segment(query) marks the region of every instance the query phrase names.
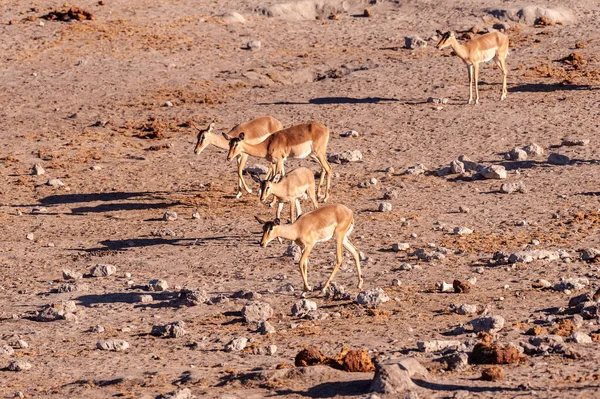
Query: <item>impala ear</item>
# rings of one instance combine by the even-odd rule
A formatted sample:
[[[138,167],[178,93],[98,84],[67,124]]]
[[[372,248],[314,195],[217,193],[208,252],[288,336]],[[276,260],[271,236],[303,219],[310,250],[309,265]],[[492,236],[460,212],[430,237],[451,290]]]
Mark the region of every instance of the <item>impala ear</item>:
[[[282,176],[280,172],[277,173],[277,174],[273,176],[272,182],[275,183],[277,183],[281,181],[282,177]]]
[[[273,221],[274,225],[280,225],[280,220],[281,219],[277,218]]]
[[[211,133],[215,126],[215,122],[212,122],[209,124],[208,131],[206,132]]]
[[[239,140],[243,141],[245,136],[245,133],[243,132],[241,132],[238,137],[239,139]]]
[[[436,30],[436,32],[439,36],[443,36],[444,35],[443,32],[439,31],[441,30]]]
[[[263,219],[258,216],[255,216],[255,218],[260,224],[265,225],[263,224],[267,223],[267,221]]]
[[[228,141],[232,140],[231,139],[227,134],[223,132],[222,134],[224,138]]]

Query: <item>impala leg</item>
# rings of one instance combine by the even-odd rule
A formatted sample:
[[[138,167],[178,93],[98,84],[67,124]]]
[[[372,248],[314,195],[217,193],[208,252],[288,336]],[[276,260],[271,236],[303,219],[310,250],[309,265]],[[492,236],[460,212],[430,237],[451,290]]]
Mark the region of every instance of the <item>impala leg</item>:
[[[284,206],[284,202],[279,202],[278,207],[276,213],[276,218],[280,219],[281,217],[282,210]]]
[[[325,174],[327,175],[327,179],[325,195],[322,202],[327,202],[329,198],[329,195],[331,183],[331,173],[332,169],[327,160],[325,155],[316,155],[317,158],[322,168],[319,184],[317,188],[317,198],[320,198],[321,186],[323,182]]]
[[[336,238],[336,263],[332,272],[330,276],[323,287],[322,292],[325,295],[326,291],[338,270],[343,261],[343,246],[344,236]]]
[[[237,171],[238,179],[238,190],[235,196],[235,198],[240,198],[242,195],[242,190],[244,182],[242,175],[241,156],[241,155],[237,157],[236,158],[237,165],[238,167]]]
[[[243,171],[245,167],[248,158],[248,154],[243,153],[239,156],[238,161],[238,175],[241,183],[246,192],[250,194],[252,191],[248,186],[243,178]],[[241,188],[240,186],[240,192],[241,190],[242,186]]]
[[[300,260],[299,267],[302,276],[304,287],[304,293],[312,291],[312,287],[308,285],[307,276],[308,261],[308,257],[314,245],[306,245],[302,253],[302,256]]]
[[[501,100],[502,100],[506,99],[507,95],[507,70],[505,58],[500,61],[501,65],[501,69],[503,74],[503,83]]]
[[[349,240],[346,238],[343,243],[345,249],[346,249],[353,255],[357,271],[358,279],[358,288],[361,289],[363,284],[362,271],[361,273],[360,258],[358,252],[355,247],[351,244]]]
[[[288,203],[289,203],[290,209],[290,223],[294,223],[294,222],[296,218],[295,210],[296,212],[295,203],[295,199],[290,199]]]
[[[469,97],[468,104],[472,104],[473,102],[472,85],[473,87],[473,65],[468,65],[468,69],[469,89]]]
[[[474,80],[475,86],[475,104],[479,104],[478,82],[478,76],[479,68],[479,64],[474,64],[473,69]]]
[[[299,199],[295,199],[295,206],[296,212],[295,217],[292,221],[292,223],[295,222],[302,213],[302,212]]]

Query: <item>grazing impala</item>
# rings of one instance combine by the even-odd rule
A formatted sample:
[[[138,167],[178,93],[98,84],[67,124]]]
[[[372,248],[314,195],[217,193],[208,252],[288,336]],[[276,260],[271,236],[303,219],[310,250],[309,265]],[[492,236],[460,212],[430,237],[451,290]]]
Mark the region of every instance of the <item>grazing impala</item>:
[[[277,131],[284,129],[282,123],[276,119],[270,116],[263,116],[238,125],[231,129],[225,136],[232,138],[238,137],[243,131],[245,139],[250,143],[257,144],[263,141],[270,135]],[[218,134],[212,133],[215,123],[213,122],[205,129],[200,129],[194,125],[199,132],[197,138],[197,143],[193,152],[198,156],[205,148],[211,144],[223,149],[229,149],[229,143],[226,138]],[[238,169],[238,191],[236,198],[241,197],[243,189],[250,193],[252,192],[242,177],[242,173],[248,157],[246,153],[237,157]]]
[[[343,260],[343,248],[349,251],[354,258],[358,276],[358,289],[362,288],[363,280],[360,265],[359,254],[348,238],[353,228],[354,222],[352,210],[343,205],[337,204],[333,205],[325,205],[303,215],[292,224],[282,225],[278,219],[271,221],[266,221],[256,216],[256,220],[263,225],[263,234],[260,245],[264,247],[275,238],[283,238],[293,241],[300,246],[302,253],[299,266],[304,285],[304,292],[312,291],[312,287],[308,285],[307,275],[308,263],[308,256],[317,242],[325,242],[334,237],[336,244],[336,263],[332,272],[323,288],[323,293],[328,288]]]
[[[244,153],[257,157],[264,157],[275,166],[267,176],[267,179],[278,173],[285,176],[284,161],[288,158],[305,158],[309,155],[319,163],[322,169],[316,196],[320,197],[322,184],[327,173],[326,193],[325,191],[324,202],[328,201],[331,182],[331,167],[327,160],[326,152],[329,139],[329,129],[317,121],[294,126],[275,133],[259,144],[253,144],[246,141],[244,132],[229,141],[229,151],[227,159],[230,160]]]
[[[502,94],[500,100],[504,100],[507,95],[507,69],[505,60],[509,49],[509,39],[505,34],[498,32],[493,32],[482,35],[467,42],[463,45],[459,44],[455,36],[454,32],[441,33],[438,29],[437,33],[442,37],[436,48],[441,49],[450,46],[458,57],[460,57],[467,66],[468,70],[469,84],[469,99],[468,104],[473,104],[473,98],[472,87],[474,81],[476,95],[474,103],[479,104],[478,84],[479,64],[493,59],[503,75]]]
[[[278,208],[276,214],[276,218],[280,219],[284,203],[288,202],[290,205],[290,221],[293,223],[301,214],[301,210],[299,200],[301,197],[308,196],[312,202],[314,209],[318,209],[318,203],[315,194],[315,181],[313,172],[309,169],[304,167],[300,167],[292,171],[279,180],[280,174],[276,175],[272,180],[261,180],[257,175],[252,175],[255,180],[260,184],[261,190],[260,200],[265,203],[267,199],[272,193],[279,202]]]

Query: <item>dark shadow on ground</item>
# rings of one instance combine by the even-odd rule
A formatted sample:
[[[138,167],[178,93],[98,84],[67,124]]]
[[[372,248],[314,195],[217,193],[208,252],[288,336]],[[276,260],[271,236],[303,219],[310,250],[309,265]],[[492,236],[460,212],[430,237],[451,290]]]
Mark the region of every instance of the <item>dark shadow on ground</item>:
[[[331,398],[341,396],[363,396],[368,394],[371,383],[371,380],[359,380],[355,381],[350,381],[330,382],[322,383],[310,388],[306,391],[282,390],[276,390],[277,395],[285,396],[290,395],[297,395],[312,398]]]
[[[420,387],[435,391],[459,391],[459,390],[471,392],[518,392],[522,390],[518,388],[496,386],[474,386],[451,384],[444,384],[417,379],[413,378],[413,382]]]
[[[39,203],[46,205],[51,205],[66,204],[86,202],[105,201],[118,201],[127,200],[131,198],[161,194],[168,194],[166,193],[138,192],[108,192],[104,193],[76,194],[69,194],[51,195],[41,199]]]
[[[152,209],[163,209],[179,205],[181,204],[177,201],[170,203],[166,202],[160,203],[154,203],[150,202],[146,203],[121,203],[101,204],[96,206],[80,207],[71,208],[72,214],[99,213],[121,211],[143,210]]]
[[[347,104],[376,104],[384,102],[400,102],[400,100],[393,98],[371,97],[360,98],[344,97],[318,97],[309,100],[308,102],[301,102],[285,101],[270,103],[260,103],[257,105],[307,105],[311,104],[316,105]]]
[[[75,300],[79,301],[79,304],[86,307],[97,304],[122,303],[127,303],[131,304],[135,303],[139,303],[139,296],[143,294],[151,294],[154,301],[171,301],[177,297],[178,293],[168,292],[151,292],[153,293],[141,291],[139,292],[125,292],[102,294],[93,294],[78,296]]]
[[[523,84],[514,86],[508,88],[508,92],[544,92],[567,91],[594,90],[598,90],[598,87],[594,87],[590,85],[567,84],[553,83],[534,83],[530,84]]]

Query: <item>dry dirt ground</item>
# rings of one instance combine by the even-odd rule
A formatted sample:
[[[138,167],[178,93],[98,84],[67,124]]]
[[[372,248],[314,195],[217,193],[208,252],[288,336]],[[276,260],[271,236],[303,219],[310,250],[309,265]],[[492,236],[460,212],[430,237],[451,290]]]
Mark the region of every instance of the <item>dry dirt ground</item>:
[[[1,8],[0,173],[0,345],[22,338],[30,346],[0,357],[0,395],[54,398],[149,398],[187,386],[197,397],[365,397],[373,374],[340,373],[264,383],[239,381],[240,372],[292,363],[297,352],[310,344],[333,356],[344,346],[367,349],[376,359],[415,356],[431,370],[419,397],[566,397],[589,398],[600,396],[599,344],[567,344],[580,355],[525,356],[518,364],[504,365],[504,382],[480,381],[482,366],[472,365],[461,371],[445,371],[439,355],[417,352],[416,341],[449,338],[442,335],[475,317],[453,313],[449,305],[468,303],[507,320],[496,338],[500,344],[528,342],[524,332],[538,321],[552,328],[551,308],[566,307],[570,297],[598,287],[598,264],[581,261],[578,251],[600,245],[599,178],[600,62],[600,9],[594,1],[546,1],[544,5],[570,8],[575,20],[563,25],[533,26],[511,22],[507,101],[500,102],[500,72],[489,64],[481,69],[481,105],[467,107],[467,68],[447,50],[435,50],[435,29],[484,30],[499,22],[487,10],[515,6],[514,1],[379,1],[342,10],[327,9],[317,18],[292,20],[259,12],[275,1],[83,0],[73,5],[93,13],[95,20],[69,21],[38,19],[63,2],[5,0]],[[291,317],[291,307],[300,297],[301,279],[293,259],[281,256],[288,244],[259,248],[260,228],[253,216],[273,217],[274,210],[259,202],[255,194],[236,199],[234,166],[216,146],[194,156],[195,132],[188,121],[202,125],[215,120],[219,132],[259,115],[272,115],[288,126],[316,119],[331,129],[329,152],[359,149],[363,162],[334,165],[332,203],[343,203],[355,211],[354,243],[369,259],[363,262],[365,289],[383,288],[392,300],[370,311],[351,301],[332,301],[315,292],[309,296],[329,318],[313,321]],[[276,311],[271,320],[278,332],[265,336],[243,322],[239,313],[247,298],[189,307],[173,306],[171,300],[181,286],[204,290],[212,297],[245,290],[260,294]],[[404,175],[403,170],[420,162],[433,172],[463,154],[484,165],[503,164],[508,170],[508,181],[523,181],[527,193],[500,194],[501,181],[434,174]],[[533,248],[568,251],[573,259],[495,266],[488,263],[495,252]],[[63,268],[85,273],[98,262],[116,265],[117,273],[108,277],[82,279],[88,291],[52,293],[63,282]],[[76,321],[35,322],[35,313],[45,305],[71,299],[77,304]],[[308,278],[316,286],[327,278],[334,255],[332,242],[313,250]],[[561,277],[589,277],[590,287],[569,293],[531,288],[540,277],[556,284]],[[525,162],[505,161],[502,153],[533,142],[543,146],[547,155]],[[179,338],[159,338],[148,335],[153,325],[183,320],[188,334]],[[148,304],[135,302],[149,279],[166,279],[171,287]],[[467,294],[438,293],[435,283],[478,277],[473,289]],[[356,296],[356,273],[348,257],[335,281]],[[123,353],[96,350],[96,341],[109,338],[125,339],[132,347]],[[425,262],[409,254],[415,249],[431,250],[430,244],[451,250],[444,258]],[[224,345],[240,335],[250,339],[250,348],[242,352],[224,352]],[[397,190],[391,213],[376,212],[384,191]],[[456,236],[435,227],[437,222],[473,229],[471,236]],[[427,47],[413,50],[403,48],[407,34],[429,39]],[[31,370],[15,373],[6,367],[16,358],[30,362]],[[569,156],[567,166],[545,162],[550,151]],[[218,15],[235,11],[245,16],[247,23],[229,23]],[[588,146],[560,146],[564,137],[592,140]],[[278,345],[274,356],[252,354],[252,347]],[[287,161],[287,169],[302,165],[318,170],[314,161]],[[589,334],[600,328],[594,318],[578,328]],[[391,252],[394,242],[409,242],[409,252]],[[30,173],[33,163],[40,163],[47,172],[39,177]],[[447,105],[427,103],[428,97],[448,97]],[[161,219],[167,209],[180,215],[174,222]],[[261,40],[260,50],[244,49],[250,40]],[[406,271],[396,270],[404,261],[421,267]],[[363,189],[356,185],[376,177],[379,183]],[[45,185],[51,177],[61,179],[63,187]],[[360,137],[344,138],[339,135],[353,128]],[[288,282],[296,288],[293,294],[280,289]],[[468,332],[449,339],[473,340]],[[89,332],[95,325],[104,325],[104,332]],[[362,17],[365,6],[373,16]]]

